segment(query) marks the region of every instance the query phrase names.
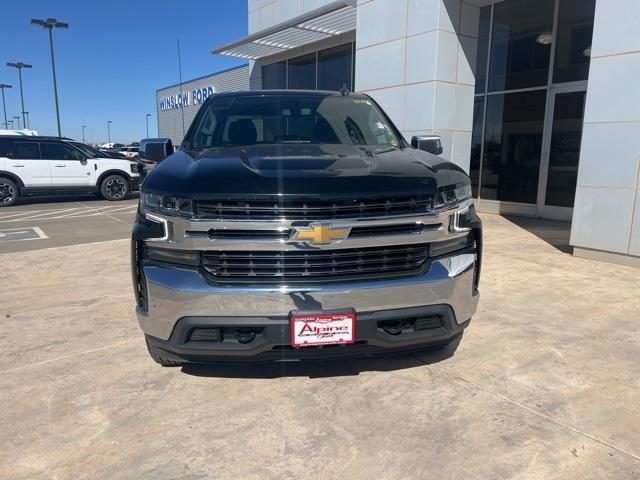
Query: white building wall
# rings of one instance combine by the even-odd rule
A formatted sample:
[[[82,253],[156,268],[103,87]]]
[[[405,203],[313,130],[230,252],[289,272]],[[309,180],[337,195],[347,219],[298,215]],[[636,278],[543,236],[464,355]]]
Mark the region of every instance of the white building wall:
[[[248,33],[252,34],[258,31],[263,30],[303,14],[321,7],[332,2],[334,0],[248,0]]]
[[[442,136],[444,150],[443,157],[449,159],[468,171],[469,167],[473,114],[474,78],[479,7],[462,0],[359,0],[356,35],[356,90],[371,95],[389,114],[408,140],[414,135],[435,134]]]
[[[609,259],[640,265],[640,244],[640,18],[640,0],[597,0],[588,91],[571,238],[576,255],[604,258],[598,251],[612,252],[620,256]]]
[[[249,35],[271,27],[318,8],[333,2],[335,0],[248,0],[248,31]],[[262,88],[261,69],[262,62],[249,61],[250,76],[250,89],[257,90]],[[290,58],[300,54],[300,50],[287,52],[287,54],[278,56],[278,60],[274,58],[269,58],[266,63],[271,63],[286,58]],[[309,51],[314,51],[319,48],[309,45]]]

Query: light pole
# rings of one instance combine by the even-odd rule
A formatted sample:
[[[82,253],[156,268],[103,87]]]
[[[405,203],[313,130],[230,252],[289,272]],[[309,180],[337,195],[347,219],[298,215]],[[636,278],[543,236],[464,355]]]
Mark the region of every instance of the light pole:
[[[5,95],[4,90],[7,88],[12,88],[12,86],[7,84],[0,84],[0,90],[2,90],[2,98],[4,117],[4,125],[6,129],[8,126],[6,111]]]
[[[17,123],[18,127],[18,131],[19,130],[21,129],[20,122],[20,117],[18,116],[13,116],[13,119],[15,119]]]
[[[8,120],[7,126],[9,124],[11,124],[11,129],[15,128],[14,127],[14,123],[13,120]]]
[[[54,18],[47,18],[46,20],[32,19],[31,24],[35,26],[39,26],[48,30],[49,36],[52,67],[54,91],[55,102],[57,122],[58,136],[61,137],[60,117],[57,87],[53,42],[52,32],[53,28],[62,28],[67,29],[70,25],[67,23],[59,22]]]
[[[26,120],[26,126],[25,128],[29,130],[30,129],[29,120],[29,112],[24,112]]]
[[[86,125],[82,125],[82,140],[84,144],[85,142],[85,131]]]
[[[111,143],[110,134],[110,124],[113,122],[109,120],[108,122],[107,120],[108,136],[108,142],[106,143]]]
[[[149,138],[149,116],[150,118],[151,114],[147,113],[145,117],[146,119],[146,137]]]
[[[25,122],[25,117],[24,113],[25,109],[24,105],[23,86],[21,72],[23,68],[31,69],[33,65],[26,64],[22,62],[6,62],[8,67],[16,68],[18,70],[19,76],[20,91],[23,120],[23,125]]]

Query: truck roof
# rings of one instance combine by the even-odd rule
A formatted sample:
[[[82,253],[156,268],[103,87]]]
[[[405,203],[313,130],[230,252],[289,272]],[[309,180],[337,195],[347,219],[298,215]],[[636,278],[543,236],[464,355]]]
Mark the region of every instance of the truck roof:
[[[252,90],[244,91],[222,92],[214,94],[214,97],[230,97],[253,96],[282,96],[290,97],[301,96],[316,96],[321,97],[334,96],[339,97],[344,95],[340,92],[336,91],[314,90],[301,90],[279,89],[274,89],[272,90]],[[366,98],[365,94],[349,92],[346,96],[360,98]]]

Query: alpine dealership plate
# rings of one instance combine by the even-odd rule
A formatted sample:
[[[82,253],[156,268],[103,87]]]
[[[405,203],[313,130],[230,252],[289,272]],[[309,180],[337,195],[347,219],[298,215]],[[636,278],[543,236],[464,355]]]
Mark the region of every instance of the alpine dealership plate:
[[[295,312],[291,314],[291,345],[296,348],[307,346],[314,346],[344,344],[352,344],[355,340],[355,322],[356,316],[355,312],[350,312],[330,313],[326,312],[320,313],[311,313]]]

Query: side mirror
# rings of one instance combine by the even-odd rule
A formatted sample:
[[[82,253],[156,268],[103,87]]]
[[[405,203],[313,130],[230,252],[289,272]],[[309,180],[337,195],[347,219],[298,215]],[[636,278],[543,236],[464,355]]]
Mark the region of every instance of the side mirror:
[[[145,160],[158,163],[162,161],[169,156],[174,153],[174,148],[171,139],[167,138],[149,138],[141,140],[139,148],[139,157]]]
[[[439,136],[427,135],[429,136],[413,136],[411,140],[411,147],[422,150],[435,155],[440,155],[443,153],[443,149],[441,139]]]

